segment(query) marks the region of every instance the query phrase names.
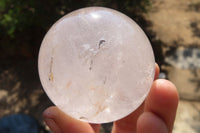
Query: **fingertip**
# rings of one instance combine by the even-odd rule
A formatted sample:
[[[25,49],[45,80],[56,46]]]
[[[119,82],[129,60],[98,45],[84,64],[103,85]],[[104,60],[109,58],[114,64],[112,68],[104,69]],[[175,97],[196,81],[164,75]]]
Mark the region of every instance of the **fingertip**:
[[[56,115],[58,112],[59,111],[57,107],[53,106],[50,107],[45,110],[44,109],[43,116],[44,120],[45,118],[50,119],[51,118],[52,120],[55,116],[56,118]]]
[[[170,132],[173,128],[174,119],[175,121],[176,112],[178,104],[179,98],[177,90],[174,84],[171,82],[167,80],[163,79],[159,79],[154,81],[152,87],[148,96],[145,103],[145,108],[143,109],[147,112],[152,112],[157,115],[164,120]]]
[[[159,79],[155,81],[154,82],[152,86],[152,90],[151,88],[150,95],[151,99],[166,105],[166,107],[169,103],[170,105],[171,107],[172,105],[176,107],[178,103],[179,99],[179,97],[178,92],[176,87],[173,83],[168,80],[164,79]]]
[[[53,132],[58,133],[62,132],[65,133],[65,132],[70,133],[80,133],[82,132],[93,133],[94,131],[91,126],[87,123],[83,122],[73,118],[66,114],[56,107],[54,106],[47,108],[43,113],[44,120],[46,123],[50,128]]]
[[[55,118],[56,116],[57,118],[58,109],[54,106],[47,108],[43,113],[43,117],[44,121],[47,125],[52,131],[52,132],[57,133],[61,133],[61,130],[58,124],[56,123]]]

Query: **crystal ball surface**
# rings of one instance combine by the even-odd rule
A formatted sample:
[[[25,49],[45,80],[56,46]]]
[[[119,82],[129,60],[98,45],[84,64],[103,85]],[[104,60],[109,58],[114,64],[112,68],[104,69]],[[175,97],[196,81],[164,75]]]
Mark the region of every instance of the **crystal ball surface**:
[[[125,15],[115,10],[101,7],[89,7],[87,8],[79,9],[63,17],[54,24],[47,33],[43,40],[39,54],[39,74],[41,82],[46,93],[57,107],[70,116],[79,120],[92,123],[105,123],[118,120],[126,116],[138,108],[143,102],[148,94],[154,78],[155,64],[154,56],[152,48],[148,39],[142,30],[135,22]]]

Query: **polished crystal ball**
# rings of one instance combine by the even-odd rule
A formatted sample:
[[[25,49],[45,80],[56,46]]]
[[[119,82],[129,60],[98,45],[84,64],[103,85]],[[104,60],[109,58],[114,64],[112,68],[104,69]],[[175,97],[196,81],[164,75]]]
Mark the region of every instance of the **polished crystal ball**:
[[[63,17],[52,26],[44,38],[39,53],[39,73],[41,82],[46,93],[56,106],[68,115],[79,120],[91,123],[105,123],[118,120],[128,115],[138,108],[143,102],[148,94],[154,78],[155,61],[151,45],[148,39],[142,30],[135,22],[125,15],[115,10],[101,7],[90,7],[77,10]]]

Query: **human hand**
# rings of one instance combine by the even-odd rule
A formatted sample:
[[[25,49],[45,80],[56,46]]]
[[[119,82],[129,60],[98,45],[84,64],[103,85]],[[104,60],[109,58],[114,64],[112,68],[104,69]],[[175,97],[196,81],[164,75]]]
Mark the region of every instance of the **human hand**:
[[[148,96],[143,104],[135,111],[129,115],[124,118],[114,122],[113,126],[112,133],[164,133],[171,133],[173,128],[177,108],[178,104],[178,94],[176,88],[170,81],[162,79],[157,79],[159,72],[159,68],[157,64],[156,65],[155,74],[155,78]],[[80,121],[73,118],[67,115],[56,107],[50,107],[44,111],[43,116],[46,123],[54,133],[98,133],[100,128],[100,124],[91,124]]]

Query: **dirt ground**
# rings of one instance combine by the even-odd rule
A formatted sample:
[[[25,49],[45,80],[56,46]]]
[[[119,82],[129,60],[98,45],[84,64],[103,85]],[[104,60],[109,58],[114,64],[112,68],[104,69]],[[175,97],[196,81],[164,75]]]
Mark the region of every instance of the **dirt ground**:
[[[162,41],[165,45],[174,47],[175,46],[200,46],[200,1],[198,0],[153,0],[153,3],[149,13],[145,14],[146,21],[147,20],[148,20],[152,22],[152,26],[150,27],[149,28],[156,32],[156,39],[162,40]]]

